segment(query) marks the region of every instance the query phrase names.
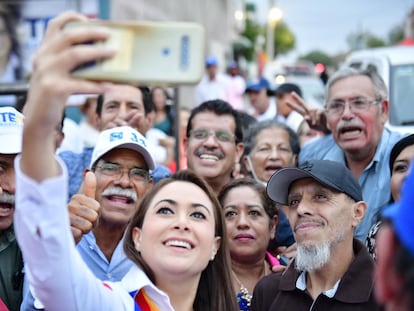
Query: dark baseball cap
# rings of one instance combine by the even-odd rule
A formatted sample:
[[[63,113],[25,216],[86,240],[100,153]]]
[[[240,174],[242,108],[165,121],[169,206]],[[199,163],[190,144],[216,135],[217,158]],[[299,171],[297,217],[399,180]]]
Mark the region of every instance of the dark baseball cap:
[[[276,95],[280,94],[284,94],[288,93],[295,92],[300,96],[302,97],[302,92],[299,86],[293,83],[284,83],[277,87],[276,91],[275,89],[275,93]]]
[[[257,80],[250,81],[247,85],[245,92],[249,92],[253,91],[254,92],[258,92],[262,90],[263,89],[270,90],[270,84],[268,80],[263,77],[262,77]]]
[[[212,56],[208,56],[205,60],[205,66],[208,67],[212,66],[216,66],[218,65],[218,61],[216,57]]]
[[[271,177],[267,185],[267,194],[272,200],[280,204],[288,205],[288,194],[292,183],[298,180],[306,178],[312,178],[323,185],[335,190],[346,194],[356,201],[363,201],[361,188],[358,182],[347,167],[338,162],[326,160],[310,160],[312,161],[307,161],[298,167],[293,167],[283,168],[275,172]]]

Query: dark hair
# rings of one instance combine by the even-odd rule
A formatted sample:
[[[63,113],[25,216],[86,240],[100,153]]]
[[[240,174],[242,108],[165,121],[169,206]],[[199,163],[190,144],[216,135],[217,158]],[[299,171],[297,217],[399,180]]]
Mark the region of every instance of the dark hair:
[[[266,191],[266,187],[252,178],[247,177],[233,180],[224,186],[218,195],[218,199],[223,207],[224,206],[224,202],[230,191],[236,188],[245,186],[250,188],[256,192],[259,196],[262,204],[267,215],[268,215],[271,221],[275,215],[278,215],[278,211],[276,206],[274,202],[269,198]]]
[[[154,111],[154,108],[149,88],[145,86],[140,86],[137,88],[141,91],[142,95],[144,108],[145,114],[146,115],[151,112]],[[96,112],[99,117],[101,117],[102,109],[104,101],[104,94],[100,94],[97,99]]]
[[[163,188],[167,185],[177,181],[184,181],[194,184],[203,190],[212,202],[214,207],[215,225],[215,235],[221,237],[221,243],[214,260],[210,261],[202,273],[199,283],[194,303],[194,310],[208,311],[213,310],[223,311],[230,310],[238,310],[234,293],[232,289],[231,278],[231,269],[229,251],[226,236],[226,226],[221,206],[211,188],[204,180],[191,170],[188,169],[177,172],[170,177],[163,179],[153,186],[143,197],[128,227],[124,243],[124,251],[128,258],[143,269],[150,279],[155,282],[154,274],[135,247],[135,244],[132,237],[133,227],[143,228],[142,227],[148,209],[155,195]]]
[[[195,116],[200,113],[205,112],[211,112],[215,114],[220,116],[224,115],[228,115],[233,116],[236,125],[235,132],[236,139],[235,144],[239,143],[243,141],[243,132],[238,112],[227,102],[219,99],[215,99],[217,100],[212,100],[206,101],[196,107],[192,109],[188,122],[187,127],[186,136],[189,137],[192,129],[192,122]]]
[[[176,113],[172,108],[172,106],[166,103],[164,107],[164,110],[166,114],[166,118],[167,118],[170,124],[170,125],[166,134],[170,136],[175,136],[175,125]],[[150,94],[153,107],[154,107],[154,111],[157,112],[156,109],[153,99],[154,91],[159,90],[163,92],[167,100],[171,100],[171,97],[165,88],[158,86],[152,88]]]
[[[239,114],[239,119],[242,126],[243,134],[244,140],[246,135],[249,128],[254,124],[258,122],[256,118],[249,114],[245,111],[239,110],[237,110],[238,116]]]
[[[11,42],[11,48],[10,52],[8,56],[9,58],[13,54],[18,58],[19,64],[14,73],[16,80],[23,78],[23,68],[21,64],[22,62],[22,58],[21,49],[17,34],[17,24],[20,17],[20,5],[12,3],[14,5],[8,4],[0,4],[0,19],[3,19],[7,34]]]
[[[414,134],[411,134],[400,139],[393,147],[390,154],[389,165],[390,171],[392,175],[393,164],[398,156],[405,148],[409,146],[414,145]]]
[[[276,128],[284,130],[288,133],[289,137],[289,143],[291,148],[294,155],[298,155],[300,151],[300,145],[298,136],[296,132],[288,126],[275,120],[265,120],[253,124],[249,127],[244,138],[244,143],[245,147],[244,151],[244,155],[249,155],[252,150],[257,143],[257,138],[256,140],[258,134],[265,129]]]

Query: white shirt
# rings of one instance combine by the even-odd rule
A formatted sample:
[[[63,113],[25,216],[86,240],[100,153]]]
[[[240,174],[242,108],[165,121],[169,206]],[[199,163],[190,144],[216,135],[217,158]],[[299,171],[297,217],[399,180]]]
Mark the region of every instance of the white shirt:
[[[263,113],[259,115],[256,116],[256,120],[260,122],[260,121],[269,120],[273,120],[276,116],[277,110],[276,103],[274,98],[269,98],[269,106],[267,110]],[[249,114],[253,115],[255,114],[255,110],[253,107],[249,109]]]
[[[68,192],[67,173],[65,165],[58,159],[62,174],[39,183],[24,175],[20,167],[20,155],[15,159],[16,183],[16,209],[14,217],[14,225],[18,241],[22,251],[26,267],[27,278],[37,297],[47,310],[73,311],[80,310],[117,310],[134,311],[134,301],[129,292],[145,288],[147,294],[156,304],[160,310],[173,310],[167,295],[155,287],[142,270],[134,265],[121,282],[109,282],[104,285],[102,281],[95,277],[87,267],[75,247],[69,224],[69,217],[66,205]]]
[[[60,147],[56,150],[56,154],[65,151],[71,151],[75,153],[81,153],[84,147],[82,139],[82,134],[80,130],[79,125],[73,120],[67,117],[64,120],[63,131],[65,136]]]
[[[211,80],[206,74],[198,85],[195,91],[196,98],[195,98],[197,106],[205,101],[219,99],[226,101],[228,101],[228,91],[227,89],[229,85],[229,78],[222,74],[216,74],[215,79]]]
[[[162,164],[167,158],[167,150],[164,146],[160,145],[159,140],[161,139],[165,139],[167,136],[164,132],[156,128],[151,127],[146,133],[145,136],[147,140],[148,144],[148,148],[154,160],[157,164]]]
[[[228,102],[232,105],[234,109],[240,110],[244,110],[244,94],[246,86],[246,85],[245,81],[243,77],[239,75],[235,75],[237,76],[228,76],[229,81],[228,92]]]
[[[295,111],[291,111],[291,112],[286,119],[283,115],[277,115],[276,118],[279,122],[284,123],[296,132],[298,131],[299,127],[303,120],[304,119],[302,115],[299,113]]]

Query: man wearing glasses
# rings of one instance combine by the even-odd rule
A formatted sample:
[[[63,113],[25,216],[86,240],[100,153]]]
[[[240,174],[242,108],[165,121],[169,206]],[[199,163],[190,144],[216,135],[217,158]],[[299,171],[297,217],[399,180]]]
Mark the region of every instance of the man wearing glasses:
[[[82,258],[94,274],[102,280],[120,281],[133,264],[125,255],[123,249],[123,235],[140,199],[153,184],[150,172],[155,166],[154,161],[148,149],[147,140],[136,130],[128,126],[122,126],[105,130],[100,133],[93,151],[89,169],[94,174],[86,173],[82,193],[76,194],[72,197],[69,206],[71,213],[71,229],[77,243],[77,248]],[[33,298],[26,294],[21,310],[33,310]],[[34,305],[37,309],[43,307],[35,300]],[[72,212],[80,210],[84,211],[80,214]]]
[[[372,71],[362,71],[352,68],[345,68],[336,72],[328,82],[326,92],[326,104],[324,112],[308,109],[305,103],[296,96],[296,110],[303,115],[311,127],[319,129],[326,127],[330,130],[330,134],[304,146],[299,155],[299,164],[307,160],[318,159],[337,161],[347,166],[358,180],[362,188],[364,200],[369,204],[365,217],[355,231],[356,238],[364,241],[370,228],[374,222],[380,209],[386,205],[390,198],[390,190],[389,186],[390,176],[388,165],[391,148],[403,135],[392,131],[385,126],[389,112],[389,105],[386,85],[379,75]]]
[[[240,162],[239,161],[244,149],[242,130],[237,111],[233,109],[231,105],[224,101],[220,100],[213,100],[205,102],[193,109],[189,118],[187,128],[186,137],[184,141],[188,163],[188,167],[206,179],[206,180],[216,193],[220,191],[222,187],[230,181],[235,164]]]

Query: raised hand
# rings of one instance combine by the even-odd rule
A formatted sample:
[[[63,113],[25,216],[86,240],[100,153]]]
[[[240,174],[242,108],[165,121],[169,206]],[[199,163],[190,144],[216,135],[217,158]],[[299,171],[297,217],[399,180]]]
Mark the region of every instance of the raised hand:
[[[42,43],[34,56],[32,73],[27,103],[24,111],[25,121],[21,166],[23,171],[30,177],[38,181],[59,175],[60,171],[54,159],[55,148],[54,135],[54,127],[60,122],[68,96],[75,93],[103,93],[107,86],[106,84],[74,78],[71,74],[72,70],[83,63],[112,57],[116,53],[114,49],[95,44],[81,44],[87,42],[93,42],[107,39],[110,33],[107,29],[100,27],[82,27],[64,28],[65,24],[71,21],[87,21],[86,17],[74,12],[67,12],[53,19],[49,24]]]
[[[325,110],[318,108],[310,108],[298,94],[294,92],[291,93],[294,102],[287,102],[288,106],[303,116],[311,128],[325,133],[329,133],[329,130],[327,126],[327,120]]]
[[[83,186],[80,191],[80,193],[74,195],[68,204],[68,208],[70,215],[70,221],[72,233],[76,244],[80,241],[83,235],[91,231],[96,224],[99,218],[100,205],[98,201],[95,200],[96,184],[96,178],[93,172],[87,172],[85,176]]]

